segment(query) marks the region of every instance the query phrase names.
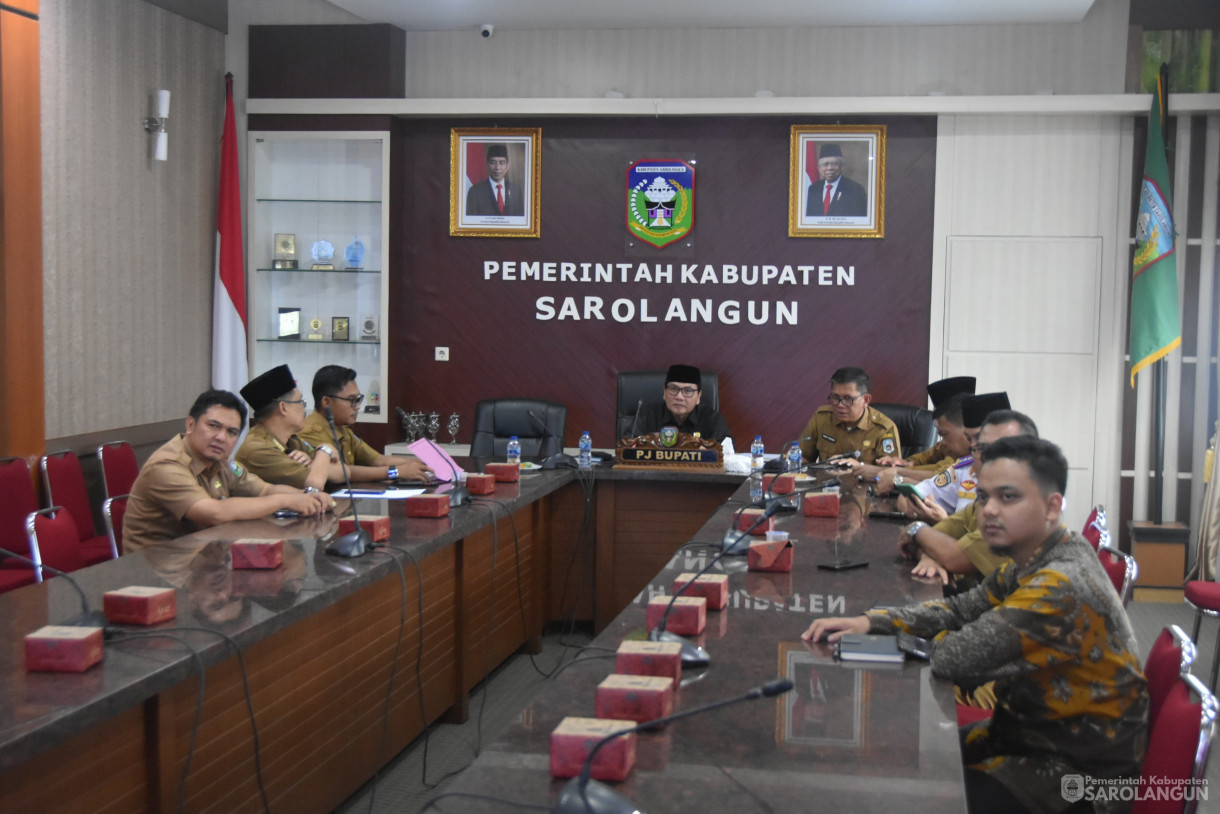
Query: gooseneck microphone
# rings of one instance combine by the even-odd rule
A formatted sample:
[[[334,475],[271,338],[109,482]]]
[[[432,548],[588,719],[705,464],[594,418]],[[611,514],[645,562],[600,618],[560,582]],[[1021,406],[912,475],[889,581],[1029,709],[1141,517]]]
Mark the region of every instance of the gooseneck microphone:
[[[456,469],[450,457],[445,454],[433,441],[425,436],[421,435],[422,439],[426,441],[449,466],[451,470],[451,481],[452,488],[449,493],[450,500],[449,504],[451,508],[469,504],[472,500],[469,490],[459,479]]]
[[[341,443],[338,436],[331,408],[327,406],[322,406],[338,454],[349,498],[356,530],[349,534],[335,537],[325,548],[325,552],[347,558],[363,556],[372,544],[371,535],[361,526],[356,506],[357,500],[353,491]]]
[[[591,778],[592,765],[595,756],[601,748],[612,740],[636,732],[653,730],[673,721],[711,711],[743,701],[780,695],[793,689],[795,683],[791,679],[783,678],[770,681],[743,694],[714,702],[642,723],[607,736],[594,745],[584,763],[579,775],[571,779],[564,787],[552,810],[554,814],[641,814],[633,803],[606,785]]]
[[[849,459],[861,460],[861,450],[854,450],[851,452],[833,456],[825,460],[808,466],[806,470],[816,470],[839,469],[845,468],[843,462]]]
[[[558,437],[533,411],[527,411],[528,415],[540,426],[546,439],[558,438],[560,451],[542,461],[541,469],[575,469],[579,468],[575,458],[563,452],[563,439]]]
[[[18,560],[31,566],[36,569],[46,570],[57,576],[63,577],[79,594],[82,606],[82,614],[74,619],[61,623],[66,626],[108,627],[109,621],[102,610],[93,611],[80,585],[67,573],[44,563],[38,562],[9,550],[0,547],[0,555]]]
[[[710,663],[710,655],[706,649],[685,637],[666,630],[667,620],[678,597],[682,594],[701,576],[707,572],[726,555],[734,551],[738,543],[755,528],[774,515],[780,506],[780,500],[770,502],[763,513],[744,531],[739,534],[732,544],[726,544],[695,576],[680,587],[674,594],[662,615],[656,627],[649,632],[648,640],[656,642],[676,642],[682,646],[681,661],[683,666],[702,666]]]
[[[638,421],[641,413],[643,403],[642,399],[637,401],[637,406],[631,427],[631,432],[629,437],[638,437],[637,434]]]

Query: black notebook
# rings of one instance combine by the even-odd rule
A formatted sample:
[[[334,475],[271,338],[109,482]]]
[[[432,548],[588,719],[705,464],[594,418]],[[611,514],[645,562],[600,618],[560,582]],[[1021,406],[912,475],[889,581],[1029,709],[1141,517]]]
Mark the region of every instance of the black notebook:
[[[905,655],[899,648],[897,638],[891,635],[845,633],[838,642],[837,651],[838,657],[843,661],[855,661],[900,663],[904,661]]]

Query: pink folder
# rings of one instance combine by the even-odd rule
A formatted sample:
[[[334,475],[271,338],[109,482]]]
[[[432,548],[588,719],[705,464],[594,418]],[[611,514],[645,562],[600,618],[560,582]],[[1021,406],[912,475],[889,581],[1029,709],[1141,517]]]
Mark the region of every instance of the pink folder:
[[[432,469],[438,480],[447,482],[452,480],[455,470],[460,481],[465,472],[443,449],[426,439],[422,438],[409,445],[410,451]]]

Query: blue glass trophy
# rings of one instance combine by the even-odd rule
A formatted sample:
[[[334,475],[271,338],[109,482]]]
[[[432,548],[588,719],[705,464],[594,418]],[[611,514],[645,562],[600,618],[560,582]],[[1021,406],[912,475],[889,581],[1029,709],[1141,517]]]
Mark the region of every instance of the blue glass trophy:
[[[364,244],[359,240],[358,236],[354,236],[353,241],[346,247],[345,254],[345,258],[348,269],[361,269],[365,250]]]

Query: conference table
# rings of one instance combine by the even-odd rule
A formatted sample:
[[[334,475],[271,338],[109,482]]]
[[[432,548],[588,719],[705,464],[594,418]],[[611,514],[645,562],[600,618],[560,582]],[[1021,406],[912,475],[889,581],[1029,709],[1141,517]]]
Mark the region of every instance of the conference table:
[[[706,630],[694,639],[711,653],[707,667],[685,669],[675,700],[675,712],[737,696],[774,678],[791,678],[795,689],[778,697],[748,701],[669,723],[663,730],[638,734],[636,766],[626,780],[612,787],[645,812],[804,812],[813,810],[900,811],[906,814],[965,812],[964,784],[951,683],[934,678],[926,662],[862,665],[839,662],[828,644],[805,644],[799,637],[816,615],[856,615],[876,605],[900,605],[940,596],[940,585],[912,578],[896,547],[900,521],[867,517],[872,501],[860,494],[844,500],[840,518],[805,517],[802,513],[778,514],[776,528],[788,531],[795,547],[793,570],[784,574],[748,570],[745,556],[728,556],[713,565],[710,573],[727,573],[731,597],[725,610],[708,612]],[[647,586],[511,725],[449,788],[453,791],[494,798],[496,802],[461,797],[438,801],[436,811],[506,811],[505,801],[547,806],[553,803],[567,781],[550,777],[549,735],[565,716],[595,717],[596,686],[613,671],[611,652],[623,641],[646,638],[645,610],[649,597],[671,593],[676,576],[700,570],[715,556],[749,494],[744,484],[665,565]],[[843,559],[868,562],[866,567],[840,571],[820,570],[817,565]]]
[[[443,518],[406,518],[400,502],[361,499],[360,513],[389,515],[392,548],[348,561],[323,552],[338,521],[333,517],[249,521],[217,527],[85,569],[74,575],[95,608],[104,591],[135,584],[176,588],[179,617],[151,632],[174,630],[177,637],[109,639],[103,664],[79,674],[25,673],[22,637],[41,626],[68,620],[81,610],[74,588],[59,578],[0,595],[0,810],[135,811],[186,811],[260,811],[264,790],[273,811],[330,812],[432,723],[467,719],[471,689],[522,647],[536,653],[546,623],[587,618],[601,631],[598,643],[616,642],[643,625],[639,595],[662,590],[675,568],[695,566],[707,548],[678,548],[690,540],[717,538],[745,489],[742,476],[719,473],[625,471],[603,466],[592,471],[533,471]],[[664,773],[644,762],[628,785],[648,798],[651,778],[692,772],[703,791],[738,786],[718,765],[792,778],[791,793],[829,787],[853,798],[905,777],[903,795],[961,809],[961,783],[950,687],[917,665],[889,671],[844,671],[821,648],[805,648],[797,637],[813,612],[857,612],[878,601],[902,602],[934,595],[938,589],[911,579],[894,557],[892,524],[867,521],[842,533],[815,523],[797,544],[797,567],[789,576],[746,573],[741,559],[729,561],[734,596],[730,609],[711,616],[707,642],[716,660],[680,694],[680,705],[695,704],[787,671],[813,689],[810,700],[779,716],[758,701],[698,723],[715,729],[701,759],[686,743],[694,722],[678,724],[646,743],[671,744]],[[555,787],[544,767],[551,718],[593,706],[586,686],[610,671],[604,661],[566,669],[526,727],[510,732],[471,769],[471,783],[506,789],[494,776],[511,772],[527,796],[549,801]],[[285,565],[271,572],[233,572],[228,557],[233,539],[283,538]],[[836,574],[813,571],[813,562],[836,535],[870,557],[870,568]],[[244,688],[247,681],[257,729],[257,751]],[[198,727],[199,666],[207,667]],[[791,515],[780,527],[814,522]]]

